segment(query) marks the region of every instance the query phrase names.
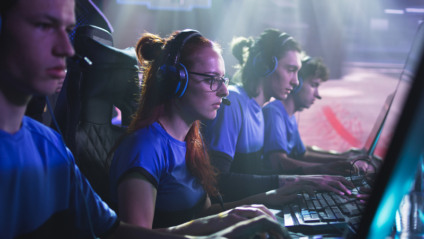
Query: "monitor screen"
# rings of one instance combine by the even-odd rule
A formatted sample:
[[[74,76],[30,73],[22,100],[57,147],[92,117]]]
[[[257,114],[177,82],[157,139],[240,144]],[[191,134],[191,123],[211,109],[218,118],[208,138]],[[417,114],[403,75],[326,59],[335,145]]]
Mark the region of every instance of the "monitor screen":
[[[391,233],[393,228],[395,215],[403,196],[410,191],[414,181],[415,172],[422,156],[424,147],[424,142],[423,138],[424,132],[424,93],[424,64],[422,52],[422,45],[424,42],[424,28],[421,24],[407,60],[405,70],[400,81],[396,95],[398,100],[394,99],[393,111],[390,112],[387,123],[389,123],[389,117],[393,118],[390,123],[395,126],[391,134],[393,135],[377,177],[375,182],[375,186],[368,203],[362,219],[358,233],[355,238],[383,238]],[[390,128],[388,124],[384,128]],[[399,115],[399,118],[394,116]]]

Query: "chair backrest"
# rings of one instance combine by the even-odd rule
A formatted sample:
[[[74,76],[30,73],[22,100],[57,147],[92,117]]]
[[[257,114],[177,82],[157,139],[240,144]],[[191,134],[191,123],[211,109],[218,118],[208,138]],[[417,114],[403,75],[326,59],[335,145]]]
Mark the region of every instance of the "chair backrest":
[[[68,70],[69,79],[65,89],[66,95],[66,102],[56,106],[56,112],[64,112],[68,122],[60,126],[69,147],[73,153],[80,170],[86,177],[96,192],[101,196],[104,201],[109,202],[109,185],[108,180],[110,161],[108,154],[117,141],[125,131],[125,127],[129,124],[131,116],[136,111],[140,90],[137,61],[134,49],[127,49],[123,50],[115,48],[110,45],[113,43],[111,35],[103,29],[93,26],[87,25],[76,28],[74,42],[75,51],[81,56],[89,58],[93,65],[75,64],[73,69]],[[122,111],[122,128],[111,124],[114,105]],[[57,109],[59,107],[66,108],[61,110]]]

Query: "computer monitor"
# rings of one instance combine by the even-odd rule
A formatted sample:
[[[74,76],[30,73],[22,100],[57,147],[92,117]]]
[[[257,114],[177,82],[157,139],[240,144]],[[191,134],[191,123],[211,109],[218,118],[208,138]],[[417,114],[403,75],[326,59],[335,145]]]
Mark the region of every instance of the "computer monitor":
[[[380,168],[374,184],[374,188],[362,217],[359,229],[353,238],[384,238],[392,232],[395,219],[396,212],[404,195],[410,191],[415,178],[415,173],[410,173],[416,171],[424,151],[424,56],[423,52],[424,36],[424,28],[422,23],[419,28],[406,63],[405,71],[401,78],[398,89],[407,91],[405,100],[402,100],[402,106],[400,111],[400,115],[396,120],[396,126],[388,149],[385,155],[383,163]]]

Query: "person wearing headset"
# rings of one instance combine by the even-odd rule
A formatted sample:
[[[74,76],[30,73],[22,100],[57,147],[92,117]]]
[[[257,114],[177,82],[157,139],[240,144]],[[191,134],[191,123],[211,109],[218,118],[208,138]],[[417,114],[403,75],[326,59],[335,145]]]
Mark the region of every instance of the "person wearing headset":
[[[329,71],[320,58],[305,57],[302,61],[302,67],[298,73],[299,84],[284,100],[274,100],[263,107],[263,111],[265,123],[264,152],[264,157],[266,170],[270,172],[285,174],[319,174],[348,175],[352,173],[352,166],[346,159],[335,156],[325,155],[320,153],[318,154],[311,150],[306,150],[299,133],[296,119],[294,114],[310,107],[316,99],[321,99],[318,89],[321,83],[328,80]]]
[[[72,155],[66,147],[57,132],[24,115],[28,103],[33,95],[48,95],[54,93],[66,74],[66,58],[72,57],[75,53],[68,36],[75,25],[75,0],[2,0],[0,4],[0,133],[0,187],[2,194],[0,198],[0,232],[1,238],[109,238],[197,238],[183,234],[209,235],[206,238],[219,238],[250,237],[262,232],[275,232],[275,237],[282,238],[284,232],[281,227],[257,208],[245,207],[226,211],[222,214],[196,220],[190,223],[160,230],[149,230],[124,223],[119,220],[115,212],[108,207],[93,190],[76,165]],[[232,226],[220,230],[219,225]]]
[[[274,174],[264,176],[262,155],[264,144],[264,119],[261,107],[273,97],[279,100],[286,99],[292,90],[299,84],[297,74],[302,65],[300,57],[301,50],[299,45],[294,38],[287,34],[274,29],[267,29],[256,39],[241,37],[234,39],[232,43],[232,53],[240,61],[240,69],[234,76],[241,79],[242,85],[230,86],[228,99],[231,101],[231,105],[221,107],[218,111],[216,119],[205,121],[206,126],[204,132],[212,163],[219,171],[219,188],[225,200],[230,201],[238,200],[255,194],[278,188],[289,188],[296,192],[308,189],[330,190],[342,195],[352,193],[348,188],[353,185],[342,177],[325,175],[313,175],[291,176]]]
[[[268,214],[273,217],[272,213],[261,204],[266,193],[258,194],[233,203],[211,204],[211,196],[219,199],[220,195],[216,187],[215,171],[211,165],[200,131],[200,120],[209,120],[215,118],[217,110],[222,107],[223,98],[228,95],[227,85],[229,80],[225,76],[225,68],[219,45],[202,36],[198,31],[188,29],[175,32],[167,39],[148,33],[143,35],[138,42],[136,48],[139,61],[144,67],[144,81],[139,108],[129,127],[128,135],[124,138],[115,151],[110,170],[112,201],[117,204],[120,217],[126,222],[149,228],[162,228],[186,222],[200,216],[205,216],[238,206],[249,205]],[[269,193],[275,202],[287,202],[289,191],[277,190]],[[291,199],[297,198],[295,194],[291,194]]]

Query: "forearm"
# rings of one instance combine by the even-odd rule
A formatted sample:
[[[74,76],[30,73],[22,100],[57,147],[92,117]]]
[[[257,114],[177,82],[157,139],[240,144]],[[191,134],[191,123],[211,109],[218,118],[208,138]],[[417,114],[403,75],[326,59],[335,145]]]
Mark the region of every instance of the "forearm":
[[[246,220],[246,218],[236,217],[226,211],[221,213],[203,217],[172,227],[161,229],[157,229],[163,232],[181,235],[198,236],[207,236],[217,232],[233,225],[241,221]]]
[[[308,147],[303,157],[302,156],[302,160],[306,160],[321,163],[326,163],[333,162],[337,160],[341,160],[345,161],[347,160],[346,157],[340,154],[332,154],[329,152],[316,151]]]
[[[193,236],[206,235],[213,233],[215,228],[209,228],[207,225],[208,220],[202,220],[205,218],[209,218],[207,217],[202,217],[202,219],[188,221],[188,222],[175,226],[167,228],[154,229],[157,231],[165,233],[170,233],[174,235],[185,236],[184,238],[188,236],[189,235]]]
[[[229,202],[239,200],[255,194],[261,193],[278,188],[278,175],[255,175],[232,173],[223,173],[219,175],[219,187],[220,191],[223,196],[225,202]]]
[[[210,152],[212,165],[217,168],[219,172],[218,179],[218,187],[223,197],[225,202],[235,201],[249,196],[267,191],[274,189],[278,187],[278,175],[265,175],[243,174],[230,172],[232,162],[232,158],[226,154],[219,152],[213,151]]]
[[[265,193],[261,193],[255,195],[244,198],[240,200],[220,204],[216,203],[211,205],[206,209],[203,212],[201,216],[207,216],[220,213],[221,212],[241,206],[249,205],[254,204],[265,204],[264,197],[265,197]]]
[[[301,191],[302,185],[299,185],[302,176],[294,175],[289,176],[285,175],[279,175],[278,178],[279,188],[249,196],[236,201],[230,202],[224,204],[224,208],[230,208],[237,207],[243,205],[262,204],[268,207],[275,208],[275,207],[279,208],[280,206],[293,200],[297,197],[297,192]]]
[[[122,222],[121,221],[119,225],[115,230],[112,235],[108,236],[107,239],[118,239],[122,238],[129,239],[150,238],[161,239],[186,238],[190,238],[189,237],[184,236],[176,230],[175,231],[171,229],[161,229],[153,230],[140,227]]]
[[[210,238],[208,239],[217,238],[255,238],[262,233],[266,232],[273,235],[277,238],[286,238],[282,236],[284,235],[288,236],[279,223],[276,222],[274,217],[270,217],[270,215],[265,215],[263,211],[258,207],[239,207],[239,208],[228,210],[217,215],[207,217],[198,219],[170,229],[174,233],[183,234],[187,234],[186,238]]]
[[[284,174],[294,175],[295,174],[304,174],[306,168],[312,168],[320,165],[319,163],[311,162],[307,162],[296,159],[290,157],[286,154],[282,152],[273,152],[267,155],[266,156],[266,160],[268,160],[273,170],[279,173]]]

